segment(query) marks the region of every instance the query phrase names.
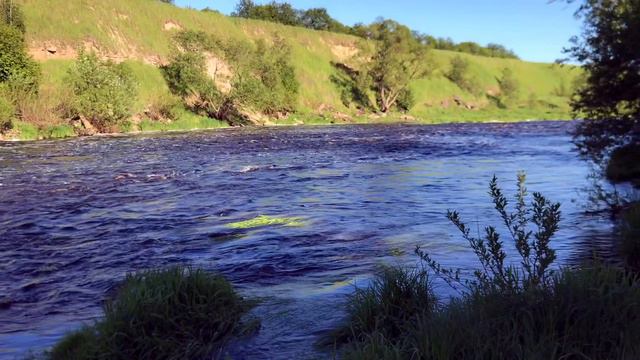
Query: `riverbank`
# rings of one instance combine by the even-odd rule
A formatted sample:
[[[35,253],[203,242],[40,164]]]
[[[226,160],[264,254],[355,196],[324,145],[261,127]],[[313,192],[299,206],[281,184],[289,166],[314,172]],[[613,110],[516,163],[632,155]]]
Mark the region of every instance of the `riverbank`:
[[[79,115],[92,118],[89,114],[78,113],[78,104],[69,104],[81,94],[72,93],[69,76],[82,51],[95,53],[99,59],[125,64],[130,78],[132,104],[124,104],[128,114],[118,118],[118,122],[129,117],[130,121],[119,126],[121,133],[155,131],[206,129],[227,126],[222,123],[191,114],[174,117],[170,114],[181,100],[170,90],[162,68],[171,62],[176,52],[176,39],[182,36],[209,37],[219,43],[250,44],[281,38],[290,50],[290,65],[298,85],[294,102],[286,105],[286,111],[265,112],[271,114],[294,112],[285,119],[266,119],[252,122],[270,125],[305,125],[344,123],[387,123],[401,121],[422,124],[465,122],[510,121],[530,119],[570,119],[570,96],[583,71],[579,67],[482,56],[435,49],[429,49],[430,76],[413,80],[408,86],[411,91],[410,106],[405,119],[390,114],[385,118],[359,115],[356,104],[350,102],[344,88],[338,80],[342,73],[338,64],[349,64],[368,47],[358,37],[261,21],[230,17],[214,12],[182,8],[156,1],[135,2],[116,0],[105,3],[91,0],[87,3],[71,3],[60,0],[54,0],[46,6],[30,2],[21,3],[26,27],[24,50],[38,63],[42,75],[37,93],[28,101],[21,95],[13,95],[14,130],[5,135],[4,139],[27,140],[71,137],[80,132],[65,119]],[[229,91],[239,67],[225,56],[224,49],[210,49],[201,54],[204,58],[203,69],[222,93]],[[505,69],[509,69],[517,89],[506,105],[500,98],[500,79]],[[449,73],[454,63],[462,59],[467,65],[464,76],[474,84],[473,90],[450,80]],[[108,127],[96,119],[93,125],[104,131],[114,131],[110,122]],[[102,104],[91,104],[84,111],[99,108]],[[258,115],[259,111],[253,108],[250,115]],[[77,14],[68,22],[67,14]],[[57,24],[55,29],[42,24]],[[151,121],[146,118],[160,119],[164,121]]]
[[[360,116],[352,116],[344,114],[338,118],[327,115],[293,115],[283,119],[272,119],[262,125],[255,125],[256,127],[289,126],[369,124],[409,124],[424,125],[468,123],[526,122],[544,120],[573,120],[569,113],[561,111],[555,112],[550,111],[540,112],[528,109],[514,109],[507,111],[500,109],[486,109],[471,113],[441,112],[433,115],[438,117],[424,119],[402,114],[390,114],[383,117],[378,115]],[[175,121],[154,121],[146,119],[138,122],[137,124],[124,126],[125,131],[100,135],[152,134],[160,132],[181,131],[192,131],[231,128],[227,123],[221,121],[189,113],[185,113]],[[49,140],[71,138],[81,136],[73,126],[66,123],[39,128],[35,125],[22,121],[14,121],[14,129],[4,134],[0,134],[0,141],[22,141]]]

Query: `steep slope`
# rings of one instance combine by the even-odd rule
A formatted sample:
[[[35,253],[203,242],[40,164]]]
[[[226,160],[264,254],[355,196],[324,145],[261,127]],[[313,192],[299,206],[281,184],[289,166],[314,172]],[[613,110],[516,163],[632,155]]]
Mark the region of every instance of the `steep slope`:
[[[28,28],[27,38],[31,54],[43,64],[46,84],[58,87],[68,66],[80,47],[97,51],[101,56],[119,61],[130,61],[134,66],[141,88],[140,110],[152,98],[168,91],[156,66],[167,61],[172,49],[171,35],[181,29],[202,30],[224,39],[251,40],[279,35],[287,39],[293,50],[293,60],[301,87],[300,105],[302,115],[326,111],[351,112],[341,103],[339,93],[330,80],[334,70],[329,62],[345,60],[355,52],[359,38],[340,34],[298,28],[260,21],[232,18],[216,13],[180,8],[154,0],[22,0]],[[567,97],[554,95],[561,86],[569,87],[580,69],[513,60],[462,55],[469,60],[471,72],[483,89],[490,92],[497,90],[497,78],[504,67],[511,67],[520,83],[522,101],[519,107],[506,110],[496,108],[484,95],[477,97],[462,90],[444,77],[450,58],[458,53],[434,50],[433,55],[438,67],[432,76],[412,84],[416,99],[416,105],[411,114],[429,122],[457,120],[525,119],[530,118],[568,118]]]

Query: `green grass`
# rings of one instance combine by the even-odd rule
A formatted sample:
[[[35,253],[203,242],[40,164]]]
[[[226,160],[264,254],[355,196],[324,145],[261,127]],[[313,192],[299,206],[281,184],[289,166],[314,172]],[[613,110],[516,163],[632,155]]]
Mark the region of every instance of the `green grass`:
[[[230,283],[220,276],[201,270],[177,266],[164,270],[152,270],[128,276],[114,299],[107,301],[104,310],[104,318],[94,324],[69,334],[53,347],[47,357],[52,360],[127,359],[195,359],[221,356],[225,345],[231,337],[246,333],[256,327],[256,322],[245,323],[241,320],[256,303],[244,299],[237,294]]]
[[[18,139],[27,141],[28,140],[51,139],[57,139],[77,136],[76,135],[73,128],[69,125],[64,124],[60,125],[47,126],[41,129],[32,124],[20,121],[13,121],[13,127],[18,133]]]
[[[40,137],[38,128],[32,124],[20,121],[12,121],[13,129],[17,131],[19,135],[19,140],[38,140]]]
[[[261,227],[268,226],[274,226],[278,225],[292,227],[297,227],[302,226],[305,224],[300,217],[274,217],[265,215],[261,215],[254,218],[242,221],[227,224],[226,226],[233,229],[245,229]]]
[[[176,131],[185,130],[206,129],[223,128],[229,126],[224,122],[206,117],[201,116],[185,111],[181,113],[177,119],[169,122],[154,121],[147,119],[142,120],[137,126],[139,131],[147,132],[152,131]],[[133,127],[131,130],[135,130]]]
[[[347,344],[342,350],[342,359],[579,359],[637,359],[640,355],[640,282],[637,277],[618,269],[597,266],[578,270],[564,270],[556,275],[550,287],[542,290],[523,290],[516,293],[477,290],[448,302],[438,302],[433,295],[428,279],[415,271],[398,268],[382,272],[368,288],[358,289],[348,304],[348,320],[333,339]]]
[[[262,21],[232,18],[214,13],[181,8],[150,0],[75,1],[53,0],[30,1],[22,0],[27,22],[27,40],[35,48],[41,48],[43,44],[56,44],[59,50],[70,49],[91,45],[104,55],[117,59],[127,59],[138,79],[140,95],[135,111],[142,111],[156,98],[169,92],[159,70],[153,65],[167,60],[173,51],[171,38],[176,30],[164,30],[165,23],[170,22],[186,29],[205,31],[222,39],[235,40],[255,40],[259,38],[271,38],[276,33],[288,40],[292,48],[292,59],[300,85],[299,109],[302,114],[315,114],[321,106],[330,114],[332,110],[354,114],[354,109],[347,108],[341,103],[339,93],[330,79],[335,70],[329,62],[344,60],[344,50],[353,48],[362,40],[347,35],[287,26]],[[460,122],[497,120],[506,121],[533,119],[567,119],[571,117],[567,97],[557,96],[554,91],[563,84],[568,88],[581,70],[574,67],[476,56],[445,51],[433,50],[433,58],[437,66],[432,76],[412,83],[417,105],[409,112],[420,123]],[[486,91],[498,90],[497,78],[504,67],[510,67],[520,85],[520,99],[513,108],[499,109],[485,96],[476,96],[462,90],[444,77],[453,56],[464,56],[469,62],[469,74]],[[48,60],[43,63],[43,71],[49,82],[59,86],[71,60]],[[453,105],[446,107],[442,103],[452,103],[453,97],[458,97],[482,110],[469,110]],[[330,117],[301,115],[307,124],[324,124],[332,122]],[[169,126],[147,123],[143,127],[158,130],[179,128],[177,123]],[[537,105],[530,108],[528,100],[533,93]],[[377,122],[362,117],[355,122]],[[392,121],[398,117],[392,115],[380,122]],[[193,118],[184,124],[193,129]]]

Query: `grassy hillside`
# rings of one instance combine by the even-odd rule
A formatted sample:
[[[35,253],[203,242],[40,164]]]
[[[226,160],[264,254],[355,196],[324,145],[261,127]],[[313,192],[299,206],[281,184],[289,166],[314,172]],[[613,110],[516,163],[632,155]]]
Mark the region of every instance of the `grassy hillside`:
[[[223,39],[252,40],[272,37],[276,33],[288,40],[293,49],[293,62],[301,85],[300,110],[298,117],[309,120],[319,112],[354,112],[341,104],[339,92],[329,79],[334,70],[329,62],[346,60],[355,50],[360,39],[351,36],[287,26],[260,21],[231,18],[215,13],[180,8],[154,0],[112,0],[108,1],[90,0],[21,0],[28,27],[27,38],[31,54],[43,64],[45,85],[55,88],[60,86],[66,70],[80,47],[96,50],[101,56],[120,61],[127,61],[132,65],[140,85],[140,99],[137,106],[140,111],[154,98],[168,92],[157,66],[165,62],[172,51],[172,35],[181,29],[202,30]],[[444,51],[434,50],[433,55],[437,68],[431,77],[417,81],[412,86],[417,104],[410,113],[422,122],[541,119],[569,118],[568,98],[553,95],[562,84],[569,89],[579,69],[548,64],[523,62],[516,60],[481,57]],[[520,104],[510,109],[499,109],[485,96],[475,96],[462,90],[444,77],[452,57],[457,55],[463,56],[469,60],[472,75],[486,92],[497,91],[497,78],[504,67],[511,67],[520,85]],[[454,96],[475,108],[469,110],[454,103]]]

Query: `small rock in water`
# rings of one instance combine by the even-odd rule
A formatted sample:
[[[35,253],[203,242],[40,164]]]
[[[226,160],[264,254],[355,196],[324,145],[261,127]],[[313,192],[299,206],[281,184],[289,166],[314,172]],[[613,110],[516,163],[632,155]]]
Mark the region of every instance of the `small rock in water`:
[[[251,165],[243,167],[240,171],[241,173],[245,173],[255,171],[259,169],[259,166],[254,166]]]
[[[118,175],[113,179],[117,180],[121,180],[130,178],[134,178],[137,176],[131,173],[123,173]]]

